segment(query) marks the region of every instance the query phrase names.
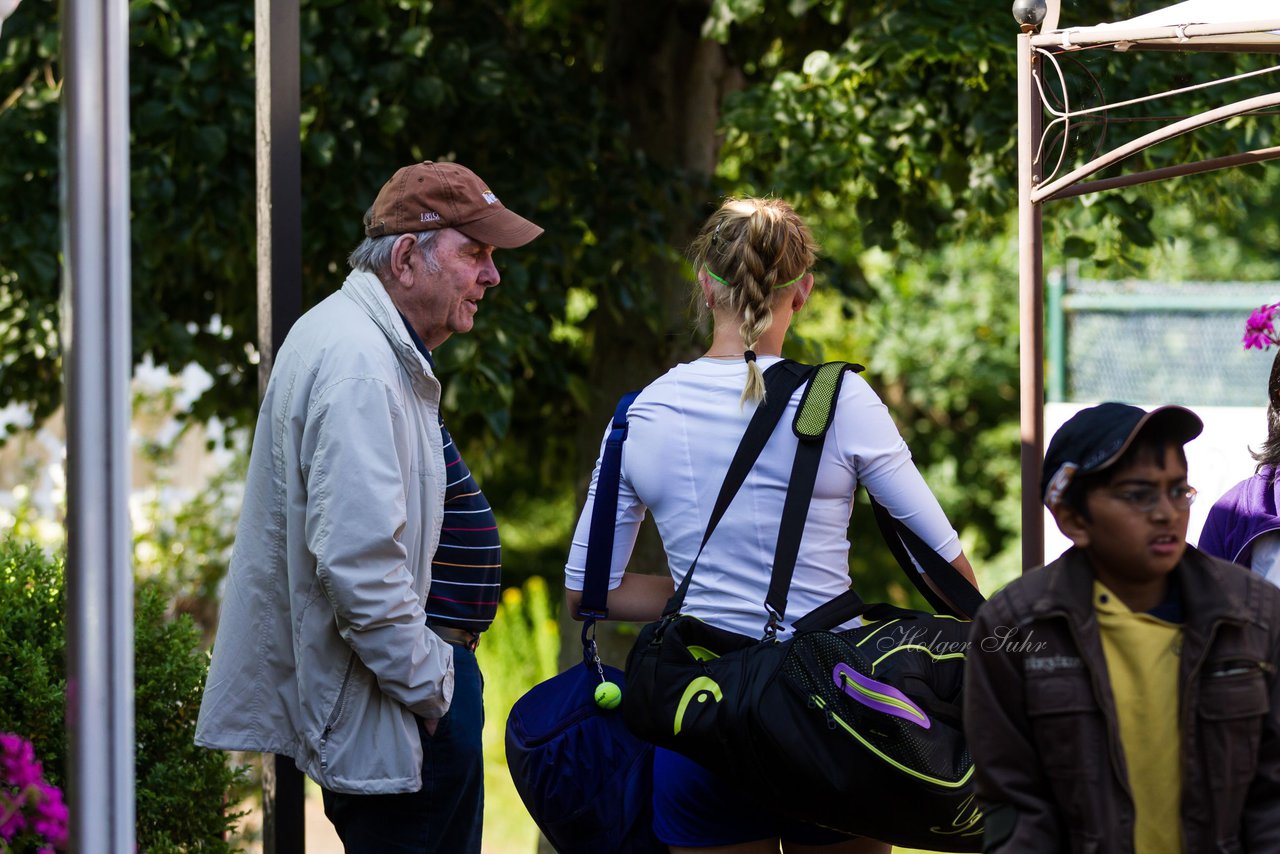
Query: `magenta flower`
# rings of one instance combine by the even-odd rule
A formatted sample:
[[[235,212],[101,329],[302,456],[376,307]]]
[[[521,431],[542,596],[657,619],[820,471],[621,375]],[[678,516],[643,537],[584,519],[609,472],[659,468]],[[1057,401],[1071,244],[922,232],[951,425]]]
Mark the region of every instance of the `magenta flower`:
[[[66,849],[68,842],[68,812],[60,790],[44,781],[42,764],[36,759],[31,742],[14,734],[0,732],[0,843],[0,850],[38,850],[43,853]]]
[[[20,809],[13,808],[0,797],[0,840],[11,841],[21,832],[26,829],[27,822],[25,817]]]
[[[1243,341],[1244,349],[1258,349],[1267,350],[1273,344],[1280,344],[1280,339],[1277,339],[1273,318],[1280,307],[1280,303],[1261,306],[1251,313],[1247,321]]]
[[[68,810],[62,799],[61,791],[57,788],[41,781],[37,786],[39,796],[35,803],[36,813],[32,826],[36,833],[43,835],[48,842],[59,848],[65,847],[68,841],[68,825],[69,817]]]
[[[11,734],[0,734],[0,772],[7,783],[20,789],[24,789],[41,781],[43,776],[42,765],[35,759],[34,750],[30,742]]]

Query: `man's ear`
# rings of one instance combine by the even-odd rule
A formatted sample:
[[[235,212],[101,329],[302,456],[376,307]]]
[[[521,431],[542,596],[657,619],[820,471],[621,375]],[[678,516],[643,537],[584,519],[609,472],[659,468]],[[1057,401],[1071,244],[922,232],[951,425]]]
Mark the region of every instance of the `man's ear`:
[[[413,264],[418,263],[419,259],[415,257],[416,243],[416,237],[411,234],[404,234],[399,237],[393,245],[390,261],[390,272],[392,280],[397,284],[407,288],[413,284]]]
[[[1083,515],[1064,501],[1060,501],[1051,508],[1051,512],[1059,529],[1076,547],[1085,548],[1090,545],[1090,522]]]

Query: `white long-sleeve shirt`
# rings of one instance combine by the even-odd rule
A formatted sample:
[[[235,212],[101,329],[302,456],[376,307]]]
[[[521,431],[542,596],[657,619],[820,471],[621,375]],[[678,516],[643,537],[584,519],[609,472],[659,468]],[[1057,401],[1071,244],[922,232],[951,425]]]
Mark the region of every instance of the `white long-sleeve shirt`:
[[[619,586],[646,509],[653,514],[675,582],[678,586],[696,555],[725,475],[756,406],[739,404],[747,369],[744,361],[705,358],[676,366],[643,390],[628,410],[629,434],[623,445],[615,540],[609,589]],[[845,375],[833,424],[827,435],[786,608],[785,626],[848,589],[848,529],[854,493],[858,483],[948,561],[960,554],[959,538],[913,463],[910,452],[881,400],[860,376]],[[794,393],[772,437],[718,525],[699,560],[682,612],[735,632],[759,637],[767,620],[764,601],[797,440],[791,427],[804,386]],[[566,564],[566,588],[582,589],[589,529],[599,471],[598,460]],[[760,356],[761,369],[779,359]]]

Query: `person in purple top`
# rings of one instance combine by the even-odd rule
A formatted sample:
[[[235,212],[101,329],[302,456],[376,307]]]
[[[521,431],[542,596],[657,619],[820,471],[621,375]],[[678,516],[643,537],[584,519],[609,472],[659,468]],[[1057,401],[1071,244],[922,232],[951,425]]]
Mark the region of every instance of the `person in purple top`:
[[[1280,585],[1280,449],[1280,358],[1273,365],[1269,380],[1268,435],[1260,450],[1252,454],[1258,462],[1256,473],[1233,487],[1216,502],[1209,512],[1198,543],[1199,549],[1209,554],[1250,568],[1274,584]]]

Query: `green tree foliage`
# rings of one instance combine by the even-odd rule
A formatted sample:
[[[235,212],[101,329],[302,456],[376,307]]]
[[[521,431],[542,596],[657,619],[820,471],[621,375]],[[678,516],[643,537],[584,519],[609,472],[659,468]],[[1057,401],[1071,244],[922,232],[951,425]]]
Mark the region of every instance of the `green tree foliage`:
[[[138,588],[135,618],[136,831],[139,849],[151,852],[231,852],[234,847],[223,839],[239,817],[228,810],[228,793],[244,776],[227,765],[225,754],[194,745],[195,725],[208,659],[200,647],[200,634],[189,618],[167,619],[165,599],[159,589],[145,585]],[[37,548],[8,539],[0,542],[0,699],[0,731],[17,733],[31,740],[44,765],[48,782],[64,788],[67,776],[65,594],[62,560],[52,560]]]

